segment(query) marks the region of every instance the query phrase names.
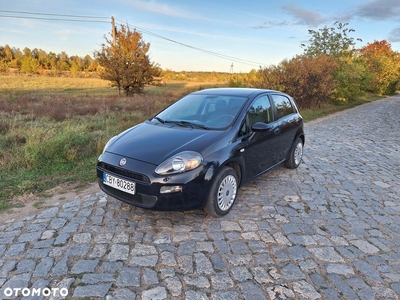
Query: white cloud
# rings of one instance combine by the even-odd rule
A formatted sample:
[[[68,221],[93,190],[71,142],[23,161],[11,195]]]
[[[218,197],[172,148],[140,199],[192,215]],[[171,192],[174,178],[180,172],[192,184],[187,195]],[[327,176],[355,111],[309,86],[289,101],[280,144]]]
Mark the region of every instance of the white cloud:
[[[320,13],[302,8],[298,5],[292,3],[290,4],[284,4],[282,7],[283,10],[291,15],[297,20],[298,20],[297,24],[312,26],[317,26],[326,22],[326,18],[321,15]]]

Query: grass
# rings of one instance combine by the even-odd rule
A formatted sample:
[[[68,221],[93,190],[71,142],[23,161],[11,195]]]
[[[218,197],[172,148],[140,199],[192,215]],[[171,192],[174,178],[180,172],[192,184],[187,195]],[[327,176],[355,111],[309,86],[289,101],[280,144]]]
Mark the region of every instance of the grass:
[[[111,88],[109,82],[96,78],[82,78],[60,77],[30,76],[13,75],[5,76],[0,75],[0,94],[7,95],[12,98],[22,95],[30,94],[31,95],[51,95],[55,93],[59,96],[71,96],[75,97],[90,96],[97,96],[116,95],[116,88]]]
[[[146,119],[189,92],[204,88],[225,86],[220,83],[191,83],[176,82],[148,88],[146,93],[129,98],[116,96],[117,90],[109,87],[109,83],[100,79],[90,78],[41,77],[29,76],[0,76],[0,211],[12,207],[17,207],[24,204],[15,200],[17,196],[32,193],[39,196],[48,196],[47,191],[58,185],[67,183],[72,186],[81,186],[94,181],[96,177],[95,167],[97,158],[110,137]],[[317,110],[305,110],[301,113],[307,121],[344,109],[375,100],[382,97],[370,96],[353,103],[340,106],[327,105]]]
[[[314,109],[307,109],[301,110],[301,113],[306,123],[307,122],[308,122],[337,112],[358,106],[359,105],[365,104],[382,98],[385,96],[380,96],[369,94],[364,97],[352,102],[342,104],[338,105],[332,104],[324,104],[322,107]]]

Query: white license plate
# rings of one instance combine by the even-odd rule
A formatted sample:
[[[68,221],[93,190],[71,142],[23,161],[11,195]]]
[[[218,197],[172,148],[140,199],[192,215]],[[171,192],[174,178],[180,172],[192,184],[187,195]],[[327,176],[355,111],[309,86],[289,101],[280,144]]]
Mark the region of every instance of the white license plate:
[[[104,172],[103,173],[103,184],[107,185],[130,194],[135,194],[135,183],[113,176]]]

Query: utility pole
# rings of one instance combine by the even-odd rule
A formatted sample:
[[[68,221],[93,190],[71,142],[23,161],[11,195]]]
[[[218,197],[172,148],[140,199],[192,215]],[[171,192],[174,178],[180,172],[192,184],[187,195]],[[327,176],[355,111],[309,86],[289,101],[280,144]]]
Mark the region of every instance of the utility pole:
[[[116,34],[115,21],[113,15],[111,18],[112,29],[113,45],[116,46]]]
[[[232,62],[231,66],[230,71],[231,76],[233,73],[233,68],[234,66]]]

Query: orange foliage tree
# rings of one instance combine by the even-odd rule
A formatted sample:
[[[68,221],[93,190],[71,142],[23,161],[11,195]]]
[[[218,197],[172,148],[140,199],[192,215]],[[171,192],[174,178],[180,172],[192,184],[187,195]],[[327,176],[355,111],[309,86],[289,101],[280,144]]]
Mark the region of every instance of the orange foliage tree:
[[[380,41],[374,41],[373,43],[369,43],[359,51],[360,56],[365,59],[370,73],[374,77],[369,90],[372,92],[380,94],[394,94],[399,87],[400,89],[400,53],[392,50],[391,46],[392,45],[385,40]]]
[[[142,92],[145,85],[150,84],[158,83],[161,70],[157,64],[150,61],[150,57],[148,53],[150,49],[150,43],[145,43],[142,37],[142,34],[134,29],[133,31],[127,26],[121,25],[116,34],[116,38],[115,42],[105,36],[106,43],[101,44],[101,50],[94,52],[94,56],[103,70],[100,74],[100,78],[111,81],[112,85],[117,87],[119,94],[122,88],[127,96]]]

